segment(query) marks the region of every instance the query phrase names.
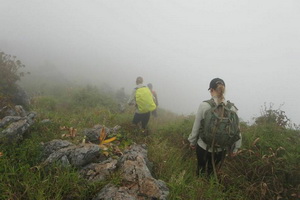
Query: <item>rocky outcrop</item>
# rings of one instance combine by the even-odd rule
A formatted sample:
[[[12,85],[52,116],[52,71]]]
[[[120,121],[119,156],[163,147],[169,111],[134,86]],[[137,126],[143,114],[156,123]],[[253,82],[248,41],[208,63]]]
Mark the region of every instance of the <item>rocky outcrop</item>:
[[[74,146],[74,144],[66,140],[56,139],[54,140],[53,140],[44,144],[43,145],[43,157],[46,159],[47,158],[53,153],[61,149],[66,148],[72,146]]]
[[[83,168],[80,172],[81,176],[90,181],[101,181],[107,179],[112,173],[116,171],[118,161],[115,159],[109,159],[99,163],[94,163],[90,164]]]
[[[129,189],[131,188],[125,187],[119,187],[113,185],[113,184],[109,184],[105,186],[100,192],[93,200],[137,200],[137,198],[133,195],[129,193]]]
[[[100,148],[98,145],[92,144],[85,144],[75,145],[68,143],[70,142],[60,140],[56,140],[45,144],[44,147],[44,155],[49,155],[43,164],[46,165],[53,163],[60,163],[65,166],[72,166],[78,168],[84,167],[88,164],[98,161],[101,155],[100,152]]]
[[[72,166],[78,168],[80,176],[90,181],[103,181],[110,178],[112,174],[116,173],[120,175],[121,185],[116,186],[116,185],[109,184],[102,188],[93,200],[112,200],[110,199],[119,200],[140,200],[155,199],[166,200],[169,192],[166,185],[163,181],[154,179],[149,168],[150,163],[147,158],[147,153],[146,146],[134,144],[129,149],[125,150],[122,156],[116,159],[110,158],[103,161],[103,156],[101,159],[101,151],[99,145],[93,144],[85,144],[75,145],[65,140],[54,140],[47,143],[43,144],[44,149],[43,154],[46,159],[43,164],[44,165],[50,164],[56,162],[60,163],[65,166]]]
[[[121,175],[123,185],[118,187],[111,184],[105,186],[98,194],[93,200],[108,200],[112,199],[117,200],[124,200],[122,199],[135,200],[160,199],[161,200],[166,199],[169,192],[167,186],[163,181],[154,179],[147,165],[148,161],[147,156],[147,150],[143,146],[139,145],[133,145],[129,150],[125,151],[123,156],[120,159],[118,163],[119,171]]]
[[[13,109],[10,109],[10,110],[6,112],[11,114],[6,116],[0,121],[0,128],[3,129],[0,133],[0,143],[10,143],[19,141],[23,139],[24,134],[34,122],[34,118],[36,117],[36,113],[32,112],[27,113],[23,108],[22,106],[18,105]]]

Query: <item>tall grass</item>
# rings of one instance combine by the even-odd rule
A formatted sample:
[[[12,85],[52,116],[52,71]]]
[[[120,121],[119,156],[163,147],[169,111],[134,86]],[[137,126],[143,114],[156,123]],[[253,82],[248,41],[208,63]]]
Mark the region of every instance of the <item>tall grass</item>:
[[[90,128],[97,124],[105,124],[106,126],[115,125],[114,122],[119,117],[112,111],[115,107],[114,101],[109,101],[110,97],[101,94],[94,89],[77,89],[74,93],[68,94],[69,98],[52,96],[38,96],[33,99],[31,109],[37,112],[38,116],[36,122],[26,134],[23,142],[9,146],[2,144],[0,148],[1,155],[0,160],[0,199],[92,199],[99,190],[105,185],[110,182],[115,182],[118,178],[113,176],[111,180],[90,183],[79,177],[77,170],[70,167],[63,167],[56,165],[40,168],[39,165],[42,160],[42,148],[41,143],[60,138],[63,133],[60,128],[62,126],[74,127],[78,129],[78,135],[72,139],[73,144],[81,141],[83,137],[80,132],[85,128]],[[42,119],[49,119],[50,123],[43,123]],[[84,93],[78,95],[82,91]]]
[[[35,124],[25,136],[25,140],[21,143],[10,146],[0,145],[0,152],[4,153],[0,158],[0,199],[92,199],[103,186],[110,182],[121,184],[118,173],[105,181],[90,183],[79,177],[76,169],[55,165],[45,168],[36,167],[41,163],[42,150],[40,143],[56,139],[62,136],[61,126],[73,127],[78,129],[78,135],[71,141],[78,144],[83,138],[82,133],[83,128],[90,128],[97,124],[102,124],[109,127],[122,125],[118,138],[121,150],[134,142],[139,143],[146,143],[148,147],[148,156],[153,165],[152,173],[155,177],[166,182],[170,190],[169,199],[192,200],[257,200],[282,199],[295,200],[300,198],[300,163],[299,132],[282,127],[275,123],[261,123],[250,126],[246,124],[242,124],[243,145],[241,150],[235,158],[227,158],[219,174],[220,182],[206,176],[196,177],[196,153],[190,149],[187,138],[192,128],[194,116],[179,116],[162,109],[158,110],[158,118],[151,117],[148,135],[141,135],[137,127],[132,126],[131,122],[135,108],[127,107],[125,112],[118,114],[117,105],[111,95],[107,95],[92,87],[73,88],[57,95],[38,96],[33,99],[31,108],[39,114]],[[42,119],[50,119],[50,123],[43,123]]]

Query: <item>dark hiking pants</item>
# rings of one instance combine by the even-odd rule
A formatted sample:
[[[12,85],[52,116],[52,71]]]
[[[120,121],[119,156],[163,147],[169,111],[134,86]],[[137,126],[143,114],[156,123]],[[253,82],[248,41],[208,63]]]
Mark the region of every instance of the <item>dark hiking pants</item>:
[[[142,128],[145,129],[146,129],[146,127],[149,121],[150,117],[150,112],[146,113],[135,113],[132,123],[137,125],[138,124],[141,122]]]
[[[200,172],[202,174],[212,175],[213,173],[212,157],[212,153],[207,151],[202,148],[197,144],[196,148],[197,162],[198,160],[197,167],[197,175],[199,176]],[[225,152],[221,151],[222,152],[215,152],[214,155],[215,166],[218,167],[218,163],[219,165],[223,157],[225,157]]]

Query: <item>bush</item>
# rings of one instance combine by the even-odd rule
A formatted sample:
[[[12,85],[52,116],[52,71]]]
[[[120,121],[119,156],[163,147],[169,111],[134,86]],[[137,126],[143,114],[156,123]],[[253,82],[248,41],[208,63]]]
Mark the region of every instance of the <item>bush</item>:
[[[12,103],[25,105],[27,103],[27,99],[23,100],[22,97],[27,98],[27,97],[22,89],[17,85],[17,81],[21,79],[20,78],[24,76],[26,74],[23,72],[19,72],[20,68],[22,68],[26,66],[22,64],[20,60],[17,60],[16,56],[14,56],[8,55],[3,52],[0,52],[0,101],[0,106],[1,108],[6,106]]]
[[[24,76],[24,72],[18,72],[20,68],[22,68],[26,66],[21,63],[21,61],[16,59],[16,56],[14,56],[8,55],[3,52],[0,52],[0,72],[1,70],[0,77],[0,93],[5,95],[9,95],[13,93],[17,86],[16,82],[23,76]]]
[[[285,128],[289,126],[290,120],[286,115],[284,111],[281,110],[281,107],[284,105],[280,105],[278,109],[273,109],[274,104],[272,103],[269,104],[269,107],[267,107],[266,103],[265,103],[261,110],[261,116],[257,118],[256,117],[255,123],[258,124],[275,124],[280,127]]]
[[[300,169],[299,162],[300,156],[299,141],[299,131],[293,130],[286,128],[289,121],[284,112],[279,109],[273,110],[271,104],[270,109],[266,109],[262,116],[258,117],[254,126],[244,127],[243,134],[243,147],[239,152],[238,156],[233,159],[226,159],[221,176],[224,185],[234,185],[244,191],[245,195],[254,200],[267,199],[298,199],[300,195],[299,191],[300,185]]]

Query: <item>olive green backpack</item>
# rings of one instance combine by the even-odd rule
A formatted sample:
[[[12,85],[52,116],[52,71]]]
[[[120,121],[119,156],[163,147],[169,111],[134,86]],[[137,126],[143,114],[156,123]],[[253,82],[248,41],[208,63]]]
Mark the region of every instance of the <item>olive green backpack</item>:
[[[205,117],[201,122],[200,135],[201,139],[207,144],[207,148],[220,148],[226,150],[232,150],[233,146],[240,138],[239,119],[236,113],[231,109],[234,104],[228,101],[226,105],[223,103],[217,105],[213,99],[209,99],[211,100],[204,101],[210,104],[211,108],[205,112]]]

